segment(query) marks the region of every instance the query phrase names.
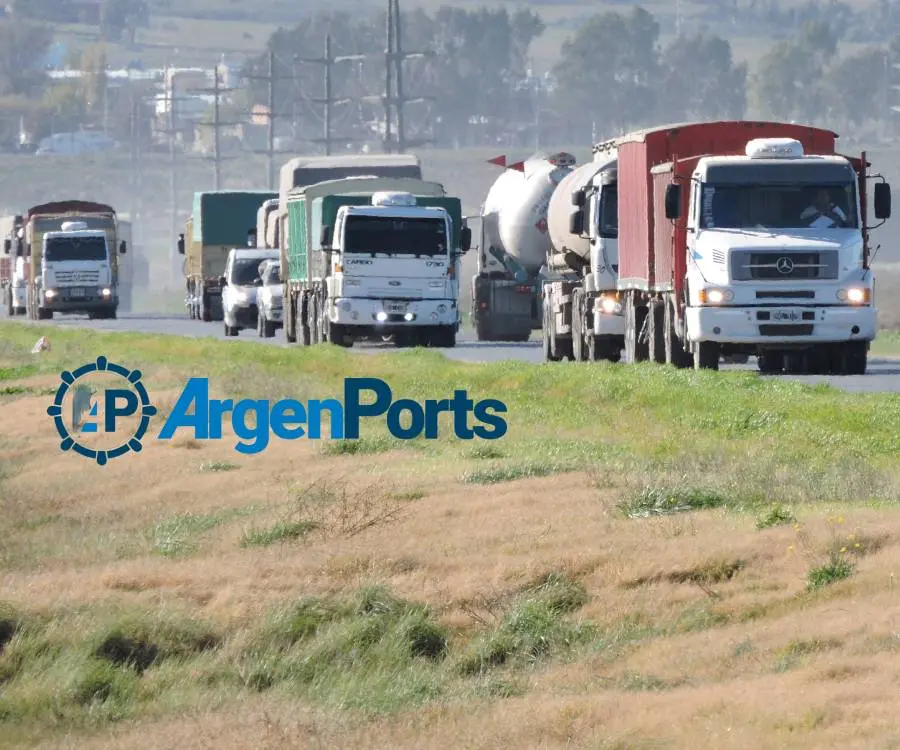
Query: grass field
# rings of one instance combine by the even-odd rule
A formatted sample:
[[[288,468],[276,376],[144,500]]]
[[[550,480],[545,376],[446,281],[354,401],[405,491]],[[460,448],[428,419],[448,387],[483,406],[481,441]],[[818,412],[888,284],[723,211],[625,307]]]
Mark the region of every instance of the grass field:
[[[423,350],[368,357],[328,346],[289,351],[240,343],[88,333],[0,324],[0,718],[2,747],[558,747],[889,747],[894,733],[893,660],[899,645],[893,572],[899,559],[896,456],[900,423],[895,395],[855,395],[753,375],[572,364],[561,381],[558,369],[512,362],[469,366]],[[343,376],[378,376],[388,381],[397,397],[442,398],[464,384],[472,399],[503,398],[510,432],[497,442],[456,441],[445,421],[441,440],[397,442],[376,423],[357,442],[273,441],[266,452],[250,458],[233,451],[234,435],[212,443],[177,434],[172,442],[146,441],[144,451],[103,468],[59,452],[46,409],[61,372],[102,355],[140,369],[164,417],[188,375],[208,375],[215,394],[267,399],[339,397]],[[40,333],[52,333],[53,350],[36,356],[28,352]]]

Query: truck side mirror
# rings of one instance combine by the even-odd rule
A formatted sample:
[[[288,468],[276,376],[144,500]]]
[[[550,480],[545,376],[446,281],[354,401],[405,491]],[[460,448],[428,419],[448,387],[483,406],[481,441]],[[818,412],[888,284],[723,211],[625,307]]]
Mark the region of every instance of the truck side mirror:
[[[185,255],[185,247],[184,234],[180,234],[177,243],[177,247],[179,254]]]
[[[574,235],[581,235],[584,230],[584,212],[583,208],[580,208],[569,216],[569,232]]]
[[[470,227],[461,227],[460,245],[461,251],[464,253],[469,251],[471,248],[472,233]]]
[[[322,227],[320,239],[320,243],[323,250],[327,249],[330,247],[332,239],[332,229],[330,225],[326,225]]]
[[[673,183],[667,186],[665,194],[665,214],[667,219],[678,219],[681,215],[681,192],[680,185]]]
[[[119,250],[120,254],[126,254],[127,247],[126,240],[125,242],[124,240],[120,242]]]
[[[891,212],[891,192],[890,183],[876,183],[874,186],[874,213],[876,219],[883,220],[890,218]]]
[[[8,238],[4,240],[4,254],[9,255],[11,250],[12,244],[11,239]]]
[[[578,208],[583,209],[585,205],[586,201],[586,194],[583,188],[579,190],[572,193],[571,199],[572,205]]]

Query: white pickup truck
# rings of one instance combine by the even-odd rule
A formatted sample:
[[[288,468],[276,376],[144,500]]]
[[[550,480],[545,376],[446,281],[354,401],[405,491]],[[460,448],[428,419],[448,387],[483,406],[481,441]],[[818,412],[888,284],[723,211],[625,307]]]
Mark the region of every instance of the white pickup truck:
[[[279,250],[250,248],[231,248],[226,263],[222,295],[225,335],[231,337],[238,336],[241,329],[256,329],[258,325],[257,293],[262,283],[259,271],[261,262],[268,260],[279,260]]]
[[[261,285],[257,292],[257,305],[258,311],[257,330],[259,337],[270,338],[275,336],[275,331],[283,327],[283,290],[280,269],[280,260],[267,260],[261,263],[259,269],[261,280]]]

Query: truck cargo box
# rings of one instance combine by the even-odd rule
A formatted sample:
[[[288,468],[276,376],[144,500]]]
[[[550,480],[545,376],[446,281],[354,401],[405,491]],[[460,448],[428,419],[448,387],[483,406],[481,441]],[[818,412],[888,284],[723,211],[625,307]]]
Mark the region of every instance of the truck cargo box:
[[[706,155],[743,155],[747,142],[756,138],[792,138],[801,142],[806,154],[834,154],[837,135],[833,131],[802,125],[772,122],[740,121],[722,121],[669,125],[635,132],[594,147],[595,153],[618,149],[619,235],[619,289],[669,289],[683,271],[686,261],[675,251],[672,221],[665,220],[664,208],[665,184],[671,181],[671,168],[667,176],[655,181],[652,168],[677,160],[697,159]],[[682,205],[688,205],[684,194]],[[685,247],[683,241],[676,246]]]

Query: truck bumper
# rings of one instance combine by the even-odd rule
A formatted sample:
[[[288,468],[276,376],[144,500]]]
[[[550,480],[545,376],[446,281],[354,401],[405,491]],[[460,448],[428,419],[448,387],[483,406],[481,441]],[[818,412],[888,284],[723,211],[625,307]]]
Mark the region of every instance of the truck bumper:
[[[227,312],[227,318],[235,327],[245,329],[256,329],[258,320],[258,308],[256,304],[244,306],[233,306]]]
[[[624,316],[620,314],[608,314],[595,310],[593,320],[593,332],[595,336],[624,336],[625,330],[625,325]]]
[[[99,310],[115,309],[118,305],[118,297],[114,290],[110,295],[102,295],[99,289],[84,289],[84,295],[73,296],[71,289],[63,287],[54,289],[55,294],[51,297],[47,297],[45,293],[41,297],[40,308],[57,312],[85,312]]]
[[[872,307],[829,307],[741,308],[688,307],[686,311],[687,339],[692,342],[705,341],[767,345],[792,345],[800,347],[811,344],[857,340],[871,341],[875,338],[877,325],[877,311]],[[785,319],[785,313],[789,315],[796,319]]]
[[[449,325],[456,326],[458,322],[458,310],[455,301],[447,299],[394,301],[354,298],[336,298],[328,308],[328,318],[332,324],[351,326],[365,326],[387,331],[424,326]]]
[[[282,306],[277,308],[268,308],[266,315],[268,320],[275,323],[283,323],[283,310]]]

